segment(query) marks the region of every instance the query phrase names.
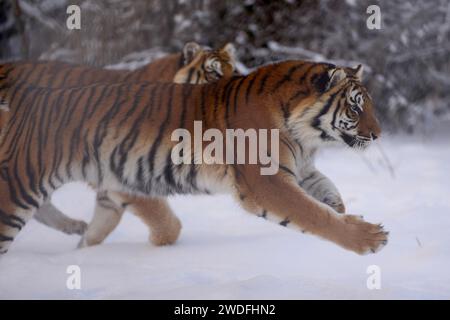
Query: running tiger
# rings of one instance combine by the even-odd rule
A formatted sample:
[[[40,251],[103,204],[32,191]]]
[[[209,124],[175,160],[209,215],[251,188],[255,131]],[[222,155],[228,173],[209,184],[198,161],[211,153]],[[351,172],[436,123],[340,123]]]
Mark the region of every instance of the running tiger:
[[[190,42],[185,45],[182,53],[169,55],[134,71],[119,71],[73,65],[61,62],[25,62],[0,65],[0,74],[3,78],[0,83],[2,85],[24,82],[31,85],[49,88],[65,88],[89,85],[97,83],[133,82],[141,80],[152,82],[168,82],[201,84],[216,81],[222,77],[230,77],[235,71],[235,47],[230,43],[217,50],[204,49],[196,43]],[[119,223],[125,209],[129,208],[140,217],[151,229],[151,241],[157,245],[169,244],[175,241],[178,237],[181,225],[178,219],[172,212],[165,199],[159,198],[150,199],[137,197],[125,194],[117,194],[100,191],[97,196],[96,206],[94,217],[88,227],[84,221],[74,220],[64,215],[48,201],[37,212],[34,217],[39,221],[49,226],[69,234],[84,234],[79,246],[87,246],[101,243]]]
[[[323,176],[311,165],[317,148],[336,143],[356,148],[365,148],[381,134],[370,96],[361,82],[362,68],[351,69],[337,67],[330,64],[299,61],[288,61],[262,67],[247,76],[236,76],[206,85],[129,83],[101,85],[70,89],[31,88],[21,83],[9,89],[6,100],[9,104],[10,116],[0,147],[0,251],[5,253],[16,235],[35,212],[58,187],[71,181],[85,181],[100,188],[158,197],[176,194],[210,194],[218,192],[229,192],[250,212],[285,226],[313,234],[359,254],[376,252],[386,244],[388,234],[381,225],[365,222],[360,215],[339,215],[336,210],[307,194],[308,181]],[[225,134],[225,129],[279,129],[279,171],[273,175],[260,175],[262,165],[232,164],[173,164],[171,157],[172,148],[178,143],[171,140],[171,134],[175,129],[184,128],[193,133],[194,121],[202,121],[203,130],[214,128]],[[333,194],[335,190],[322,190],[316,194]],[[201,147],[202,152],[209,144],[203,143]],[[322,188],[328,188],[330,184],[322,183]],[[298,185],[299,180],[304,182],[304,188]]]

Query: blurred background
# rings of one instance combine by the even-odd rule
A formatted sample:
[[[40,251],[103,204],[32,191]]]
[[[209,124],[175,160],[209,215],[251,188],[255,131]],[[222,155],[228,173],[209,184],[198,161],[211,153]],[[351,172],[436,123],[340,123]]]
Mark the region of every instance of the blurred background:
[[[286,59],[326,60],[342,65],[354,66],[359,62],[366,66],[366,83],[373,97],[384,128],[394,132],[427,133],[450,119],[450,0],[438,0],[379,1],[371,0],[287,0],[281,1],[241,0],[106,0],[100,1],[75,0],[0,0],[0,61],[20,59],[46,59],[120,68],[135,68],[171,52],[179,51],[188,40],[215,47],[231,41],[237,46],[241,72],[245,72],[264,63]],[[66,26],[67,8],[72,3],[81,7],[81,30],[68,30]],[[381,7],[381,30],[369,30],[366,25],[368,6],[374,4]]]

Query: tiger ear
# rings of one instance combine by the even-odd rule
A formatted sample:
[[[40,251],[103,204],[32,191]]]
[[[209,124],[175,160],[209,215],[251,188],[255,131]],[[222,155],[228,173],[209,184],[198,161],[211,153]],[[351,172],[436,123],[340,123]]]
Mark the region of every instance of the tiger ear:
[[[184,61],[185,65],[187,65],[193,61],[198,53],[201,51],[201,46],[195,42],[190,42],[186,43],[183,49],[183,53]]]
[[[222,47],[221,51],[222,51],[228,54],[229,57],[233,60],[235,60],[236,56],[236,49],[233,43],[228,43]]]
[[[334,68],[328,71],[328,82],[325,86],[325,90],[323,91],[326,91],[332,88],[347,77],[346,73],[345,72],[342,68]]]
[[[360,64],[355,68],[353,70],[354,74],[356,78],[360,81],[362,81],[363,70],[363,66]]]

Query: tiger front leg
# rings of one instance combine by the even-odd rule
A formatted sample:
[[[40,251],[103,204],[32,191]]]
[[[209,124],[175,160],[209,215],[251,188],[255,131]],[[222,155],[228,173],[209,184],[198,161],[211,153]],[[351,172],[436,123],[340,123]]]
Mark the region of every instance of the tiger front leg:
[[[246,198],[240,200],[244,202],[248,200],[253,202],[248,207],[257,208],[253,203],[257,203],[257,207],[264,208],[269,220],[275,221],[281,225],[313,234],[333,242],[344,248],[355,252],[359,254],[374,253],[381,249],[387,242],[388,233],[384,231],[383,226],[366,222],[356,215],[340,215],[333,209],[319,202],[307,194],[298,186],[296,177],[282,170],[272,176],[262,176],[254,165],[241,168],[242,178],[236,180],[238,190],[245,190],[249,193]]]
[[[106,238],[118,225],[124,213],[124,208],[111,199],[107,191],[99,191],[97,194],[94,215],[78,245],[78,248],[82,248],[97,245],[103,242]]]
[[[143,197],[124,194],[119,194],[124,202],[125,200],[128,205],[127,208],[144,222],[150,230],[150,236],[149,240],[155,245],[159,246],[172,244],[176,242],[180,234],[182,226],[181,222],[171,209],[166,198],[154,197]]]
[[[337,188],[331,180],[320,172],[311,164],[309,164],[301,169],[299,174],[300,178],[298,182],[299,186],[303,188],[309,195],[313,197],[317,200],[328,205],[332,208],[339,213],[345,213],[346,209],[344,203],[340,194]]]

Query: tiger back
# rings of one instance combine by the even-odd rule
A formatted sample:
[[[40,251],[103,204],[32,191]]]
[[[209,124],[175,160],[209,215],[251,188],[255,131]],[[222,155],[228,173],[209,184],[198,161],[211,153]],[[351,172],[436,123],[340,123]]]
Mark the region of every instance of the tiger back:
[[[24,83],[45,88],[61,88],[78,87],[101,83],[136,82],[140,81],[157,82],[167,82],[202,84],[218,80],[223,77],[230,77],[235,71],[235,50],[233,45],[229,43],[217,50],[205,49],[196,43],[190,42],[185,45],[183,52],[166,56],[133,71],[107,69],[82,65],[75,65],[59,61],[16,62],[0,64],[0,86],[11,85],[15,83]]]

